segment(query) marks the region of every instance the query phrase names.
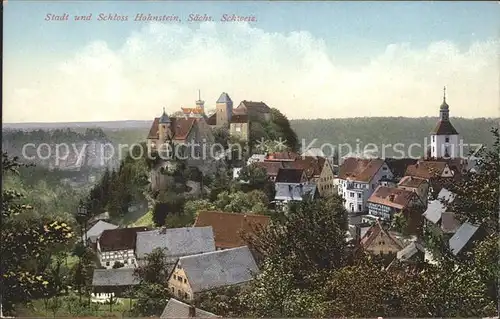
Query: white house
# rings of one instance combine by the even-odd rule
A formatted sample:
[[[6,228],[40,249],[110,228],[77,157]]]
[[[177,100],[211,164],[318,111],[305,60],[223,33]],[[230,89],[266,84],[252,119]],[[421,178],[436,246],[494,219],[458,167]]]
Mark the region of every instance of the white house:
[[[339,174],[335,182],[338,186],[338,192],[345,200],[344,204],[347,211],[353,213],[362,213],[366,212],[366,204],[368,199],[379,185],[381,180],[389,180],[394,178],[393,174],[384,160],[378,158],[372,159],[352,158],[345,158],[340,168]]]
[[[431,134],[430,155],[433,158],[456,158],[461,156],[464,154],[459,154],[460,151],[459,146],[459,135],[456,129],[454,128],[449,119],[449,106],[446,102],[446,96],[444,95],[442,104],[440,107],[440,119]]]
[[[123,264],[123,268],[133,268],[137,266],[137,263],[135,253],[137,232],[145,231],[149,230],[145,227],[135,227],[131,228],[125,228],[109,230],[104,230],[97,242],[97,254],[101,265],[107,269],[112,269],[116,262]]]

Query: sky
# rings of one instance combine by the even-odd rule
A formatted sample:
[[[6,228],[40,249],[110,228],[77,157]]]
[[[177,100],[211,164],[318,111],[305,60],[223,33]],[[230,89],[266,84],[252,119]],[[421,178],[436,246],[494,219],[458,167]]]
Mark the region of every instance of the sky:
[[[262,101],[280,110],[291,119],[338,118],[373,116],[438,116],[445,86],[451,117],[499,117],[500,4],[496,2],[269,2],[192,1],[182,2],[158,1],[91,1],[83,2],[9,0],[4,7],[3,121],[7,123],[34,122],[70,122],[132,120],[149,120],[160,115],[164,107],[170,114],[184,107],[194,107],[200,89],[207,110],[215,108],[215,102],[222,92],[228,92],[236,107],[242,100]],[[177,16],[180,21],[155,22],[133,21],[139,13],[157,16]],[[222,22],[223,14],[255,17],[253,22]],[[211,16],[212,22],[188,21],[190,13]],[[124,21],[99,21],[99,15],[129,17]],[[68,16],[65,21],[47,20],[47,15]],[[91,21],[75,21],[74,17],[91,15]]]

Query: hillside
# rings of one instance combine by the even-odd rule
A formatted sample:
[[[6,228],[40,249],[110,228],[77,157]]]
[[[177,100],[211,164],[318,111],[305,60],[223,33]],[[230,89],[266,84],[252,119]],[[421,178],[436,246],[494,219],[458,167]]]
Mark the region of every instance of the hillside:
[[[429,133],[435,126],[438,120],[436,117],[414,118],[395,117],[391,118],[387,117],[381,117],[379,118],[322,119],[308,120],[290,120],[292,127],[298,135],[301,145],[304,138],[305,140],[305,146],[317,139],[317,141],[310,147],[320,147],[322,143],[329,143],[335,145],[347,143],[355,147],[358,139],[362,149],[367,143],[373,143],[379,147],[383,144],[390,144],[403,143],[405,146],[414,143],[419,143],[424,144],[425,137],[429,143]],[[451,118],[451,121],[459,133],[464,142],[472,144],[477,143],[489,145],[493,142],[492,135],[489,130],[493,127],[498,127],[498,119],[492,119],[478,118],[474,119],[456,118]],[[392,156],[389,148],[386,156]],[[417,153],[417,148],[415,148],[415,153]]]

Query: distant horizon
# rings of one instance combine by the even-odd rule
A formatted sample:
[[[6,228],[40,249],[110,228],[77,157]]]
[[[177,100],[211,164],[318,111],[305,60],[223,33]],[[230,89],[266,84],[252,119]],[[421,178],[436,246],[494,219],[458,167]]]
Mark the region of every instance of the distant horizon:
[[[103,123],[130,122],[151,122],[155,119],[146,120],[136,119],[130,119],[126,120],[119,120],[97,121],[71,121],[49,122],[3,122],[2,126],[6,124],[9,125],[29,125],[52,124],[68,124]],[[422,116],[418,117],[398,116],[357,116],[359,117],[325,118],[313,118],[309,119],[305,118],[289,119],[289,121],[305,121],[328,120],[344,120],[366,118],[380,119],[383,118],[391,119],[398,118],[412,119],[427,118],[434,118],[439,119],[439,116]],[[481,119],[490,120],[495,120],[500,119],[500,117],[455,117],[451,116],[450,120],[456,119],[475,120]]]

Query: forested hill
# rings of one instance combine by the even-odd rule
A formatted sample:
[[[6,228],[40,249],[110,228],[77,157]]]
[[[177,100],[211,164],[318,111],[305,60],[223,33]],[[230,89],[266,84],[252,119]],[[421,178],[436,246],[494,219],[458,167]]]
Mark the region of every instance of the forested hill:
[[[369,143],[373,143],[377,145],[402,143],[405,145],[409,145],[413,143],[424,143],[425,137],[429,141],[429,134],[434,128],[438,120],[438,117],[409,118],[401,117],[368,117],[364,118],[330,119],[300,120],[290,120],[291,125],[297,134],[300,144],[305,138],[305,145],[309,145],[315,138],[318,141],[310,147],[320,147],[321,144],[328,143],[335,145],[346,143],[355,146],[357,142],[355,140],[359,138],[361,147]],[[449,119],[458,132],[465,143],[473,144],[477,143],[489,145],[494,141],[490,132],[492,127],[498,127],[499,119],[492,119],[478,118],[474,119],[456,118]]]

